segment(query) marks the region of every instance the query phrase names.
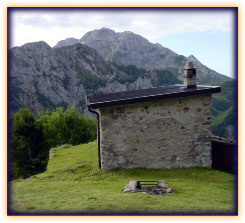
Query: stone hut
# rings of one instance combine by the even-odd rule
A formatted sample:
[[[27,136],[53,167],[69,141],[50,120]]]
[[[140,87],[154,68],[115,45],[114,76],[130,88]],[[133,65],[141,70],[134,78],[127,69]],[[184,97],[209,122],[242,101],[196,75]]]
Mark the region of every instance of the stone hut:
[[[221,91],[220,87],[214,86],[204,86],[196,85],[196,70],[189,62],[184,70],[184,81],[183,85],[177,85],[165,86],[153,88],[91,96],[87,98],[87,105],[90,112],[97,114],[98,144],[99,167],[103,170],[118,168],[156,168],[160,169],[184,167],[211,167],[211,94],[216,93]]]

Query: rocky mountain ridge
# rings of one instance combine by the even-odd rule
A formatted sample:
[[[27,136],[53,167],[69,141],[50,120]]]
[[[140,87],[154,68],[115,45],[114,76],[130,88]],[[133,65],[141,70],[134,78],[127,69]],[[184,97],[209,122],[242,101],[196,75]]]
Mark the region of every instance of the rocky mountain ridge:
[[[175,76],[181,81],[183,77],[183,68],[187,61],[192,61],[196,65],[197,71],[197,81],[201,84],[205,83],[205,84],[219,81],[224,80],[230,80],[232,79],[224,75],[220,74],[204,65],[196,58],[192,55],[188,57],[181,55],[176,54],[176,53],[169,49],[164,47],[157,43],[153,44],[143,37],[132,32],[127,31],[119,33],[107,28],[102,28],[91,31],[87,33],[80,39],[68,39],[60,41],[56,44],[55,48],[59,48],[65,45],[63,44],[72,45],[74,41],[79,42],[97,50],[100,55],[102,55],[105,60],[111,62],[116,62],[121,64],[128,65],[133,64],[140,68],[143,68],[147,70],[171,68],[175,68]]]
[[[111,63],[104,60],[102,56],[98,54],[96,50],[80,43],[60,48],[52,48],[44,41],[33,43],[28,43],[20,47],[14,47],[9,52],[9,73],[11,78],[12,98],[12,108],[14,112],[21,107],[29,107],[37,116],[41,110],[52,109],[61,106],[65,107],[69,105],[80,112],[86,111],[85,100],[87,95],[95,93],[106,93],[120,91],[148,88],[159,85],[179,83],[179,81],[171,72],[162,70],[147,71],[144,69],[140,69],[133,65],[126,66],[115,63]]]

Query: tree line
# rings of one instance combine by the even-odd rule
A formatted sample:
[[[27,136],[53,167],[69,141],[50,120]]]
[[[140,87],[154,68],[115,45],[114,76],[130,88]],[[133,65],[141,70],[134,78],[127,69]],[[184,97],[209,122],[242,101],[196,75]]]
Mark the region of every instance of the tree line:
[[[84,115],[78,115],[77,112],[69,107],[65,111],[61,106],[54,111],[42,111],[37,119],[27,108],[20,108],[18,112],[14,113],[11,119],[11,178],[14,179],[31,177],[29,176],[45,171],[47,166],[50,148],[66,144],[76,145],[89,142],[96,139],[96,121]]]

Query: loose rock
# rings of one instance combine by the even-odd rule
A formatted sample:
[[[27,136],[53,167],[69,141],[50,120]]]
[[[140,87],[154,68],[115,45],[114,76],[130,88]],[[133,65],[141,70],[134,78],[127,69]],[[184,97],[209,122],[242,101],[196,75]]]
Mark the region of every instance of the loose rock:
[[[157,187],[167,189],[169,187],[167,183],[166,182],[162,180],[158,180]]]
[[[124,187],[122,191],[125,192],[136,192],[137,182],[138,181],[129,181],[125,188]]]

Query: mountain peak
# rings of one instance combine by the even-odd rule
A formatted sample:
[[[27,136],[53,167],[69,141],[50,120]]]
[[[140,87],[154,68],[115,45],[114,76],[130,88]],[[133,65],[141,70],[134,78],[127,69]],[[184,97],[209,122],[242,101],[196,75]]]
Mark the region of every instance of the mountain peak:
[[[72,37],[70,38],[68,38],[64,40],[59,41],[54,47],[54,48],[58,48],[61,47],[73,45],[80,42],[79,40]]]
[[[100,30],[100,31],[104,31],[112,33],[117,33],[115,31],[106,27],[102,27]]]
[[[195,56],[194,55],[190,55],[189,57],[188,55],[188,59],[193,59],[197,60]]]
[[[52,48],[44,41],[39,41],[37,42],[32,42],[24,44],[23,47],[36,46],[41,47],[44,48],[42,47],[47,48]]]
[[[47,52],[52,48],[44,41],[38,41],[40,42],[35,42],[27,43],[20,47],[21,48],[25,50],[30,51],[34,50],[34,52],[39,53],[43,52]]]
[[[195,66],[199,69],[199,81],[206,80],[206,74],[211,77],[211,76],[217,79],[228,79],[225,77],[212,70],[212,71],[202,64],[197,58],[192,55],[186,57],[177,54],[170,49],[163,46],[158,43],[152,43],[148,40],[142,36],[134,33],[130,31],[118,32],[106,27],[101,27],[103,28],[93,30],[85,34],[79,41],[79,42],[92,48],[96,50],[105,60],[110,62],[114,62],[125,65],[134,65],[140,68],[143,68],[147,70],[159,69],[163,69],[171,67],[175,69],[175,75],[180,78],[182,75],[182,70],[186,62],[189,61],[194,62]]]
[[[116,32],[113,30],[112,30],[104,27],[100,29],[97,29],[87,32],[80,40],[81,43],[85,43],[91,41],[89,40],[106,41],[110,39],[114,38],[115,35],[116,37]]]

